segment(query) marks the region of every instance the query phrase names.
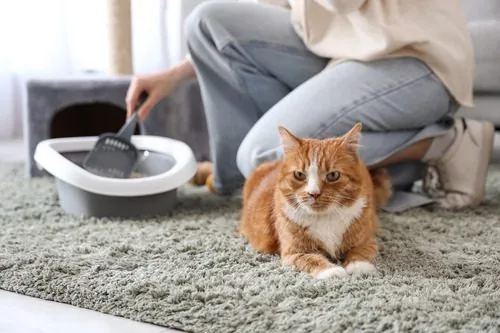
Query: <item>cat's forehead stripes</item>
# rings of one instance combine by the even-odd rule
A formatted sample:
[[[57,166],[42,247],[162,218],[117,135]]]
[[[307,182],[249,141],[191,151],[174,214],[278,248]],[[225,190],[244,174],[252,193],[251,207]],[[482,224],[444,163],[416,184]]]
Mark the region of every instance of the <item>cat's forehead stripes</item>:
[[[305,168],[308,168],[309,166],[314,164],[318,170],[324,172],[328,171],[327,169],[331,168],[334,163],[336,159],[331,149],[327,149],[324,145],[320,146],[314,145],[309,148],[304,157]]]

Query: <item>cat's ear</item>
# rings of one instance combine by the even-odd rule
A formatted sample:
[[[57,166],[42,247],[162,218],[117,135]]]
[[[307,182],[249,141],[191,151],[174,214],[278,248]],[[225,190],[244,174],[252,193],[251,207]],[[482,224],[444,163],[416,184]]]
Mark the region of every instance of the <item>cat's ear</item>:
[[[342,143],[350,152],[355,153],[357,152],[360,144],[361,132],[362,127],[361,123],[357,122],[353,127],[353,128],[342,137]]]
[[[300,146],[301,140],[290,132],[289,130],[282,126],[279,126],[278,129],[279,131],[281,144],[285,152],[288,152],[297,148]]]

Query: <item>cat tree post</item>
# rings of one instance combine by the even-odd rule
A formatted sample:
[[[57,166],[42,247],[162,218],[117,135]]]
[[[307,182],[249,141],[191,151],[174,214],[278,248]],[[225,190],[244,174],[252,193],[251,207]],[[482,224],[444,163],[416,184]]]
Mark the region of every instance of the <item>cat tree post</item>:
[[[131,8],[131,0],[107,0],[108,10],[109,65],[109,73],[115,75],[131,75],[133,72],[132,49]]]

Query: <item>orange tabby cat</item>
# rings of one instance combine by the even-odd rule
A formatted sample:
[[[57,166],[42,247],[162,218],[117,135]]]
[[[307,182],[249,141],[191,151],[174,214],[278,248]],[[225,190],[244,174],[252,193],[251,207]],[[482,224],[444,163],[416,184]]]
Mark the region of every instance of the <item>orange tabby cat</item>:
[[[258,166],[246,182],[243,191],[243,206],[239,229],[255,250],[265,253],[280,254],[283,265],[293,267],[320,279],[372,273],[376,271],[373,262],[378,252],[377,238],[378,224],[377,208],[385,204],[391,194],[389,179],[385,170],[381,169],[369,172],[359,156],[358,151],[361,124],[356,124],[348,133],[341,137],[321,140],[298,138],[283,127],[279,128],[284,154],[283,160],[264,163]]]

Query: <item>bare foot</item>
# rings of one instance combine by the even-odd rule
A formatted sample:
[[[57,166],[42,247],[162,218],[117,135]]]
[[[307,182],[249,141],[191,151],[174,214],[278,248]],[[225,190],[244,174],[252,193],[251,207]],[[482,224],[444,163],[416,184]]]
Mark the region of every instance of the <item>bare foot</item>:
[[[213,193],[217,193],[216,192],[213,182],[213,177],[211,173],[207,178],[205,184],[209,191]]]
[[[192,179],[191,178],[191,183],[195,185],[202,186],[206,184],[207,180],[207,179],[212,173],[212,163],[210,162],[201,162],[197,164],[197,169],[196,173]]]
[[[191,179],[191,183],[198,186],[202,186],[206,185],[209,191],[216,193],[213,183],[212,170],[212,163],[210,162],[200,162],[197,166],[197,170],[195,176]]]

